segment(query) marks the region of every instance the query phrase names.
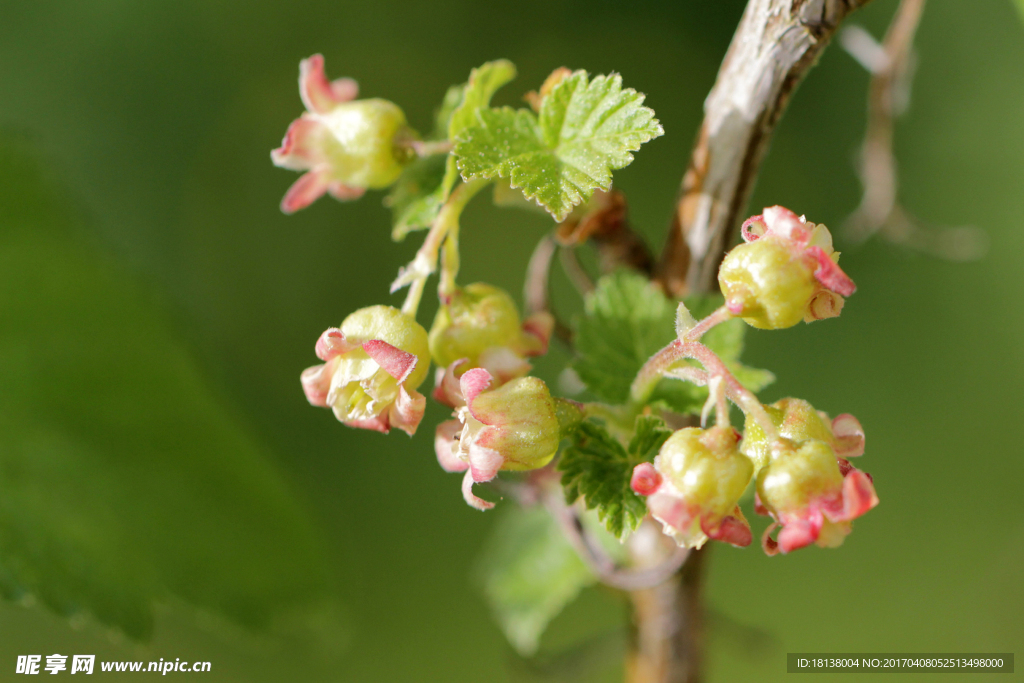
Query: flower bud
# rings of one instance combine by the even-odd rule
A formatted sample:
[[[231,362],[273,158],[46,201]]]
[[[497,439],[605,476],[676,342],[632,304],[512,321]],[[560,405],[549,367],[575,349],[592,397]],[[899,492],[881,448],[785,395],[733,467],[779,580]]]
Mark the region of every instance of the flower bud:
[[[457,419],[444,422],[436,429],[435,446],[439,462],[447,472],[466,472],[463,484],[463,494],[468,504],[484,511],[494,506],[472,494],[472,484],[492,480],[500,470],[521,471],[541,468],[549,463],[557,451],[560,439],[559,424],[555,404],[544,382],[534,377],[526,377],[515,379],[495,389],[489,389],[493,379],[482,367],[465,371],[459,380],[464,405],[457,410]]]
[[[326,363],[309,368],[302,373],[301,379],[307,398],[312,405],[331,408],[338,419],[349,426],[387,433],[394,426],[412,435],[421,421],[426,399],[415,390],[423,382],[429,368],[427,333],[414,319],[389,306],[371,306],[350,314],[339,328],[330,328],[322,334],[316,345],[317,356]]]
[[[307,206],[326,192],[340,200],[359,198],[366,190],[386,187],[396,180],[411,156],[403,142],[413,136],[401,109],[392,102],[381,99],[355,100],[359,88],[352,79],[326,80],[322,55],[314,55],[300,63],[300,94],[308,111],[290,125],[281,147],[272,151],[272,162],[280,167],[307,172],[289,189],[280,206],[285,213],[291,213]]]
[[[757,482],[757,506],[760,513],[768,513],[777,521],[766,530],[762,540],[766,552],[773,554],[778,551],[786,553],[814,543],[823,547],[839,546],[852,529],[851,521],[877,505],[878,499],[869,476],[837,458],[835,451],[827,442],[816,439],[809,439],[782,450],[759,472]],[[782,525],[777,542],[771,539],[770,533],[778,524]]]
[[[784,398],[764,408],[777,429],[780,436],[799,444],[807,440],[813,439],[825,442],[842,458],[858,456],[864,453],[864,431],[856,417],[849,414],[841,414],[833,420],[825,412],[815,410],[812,405],[802,399]],[[771,445],[760,425],[748,415],[745,425],[741,451],[753,460],[758,471],[769,462],[771,455]]]
[[[647,496],[648,509],[680,546],[699,548],[710,538],[741,546],[749,545],[752,538],[749,526],[737,503],[753,477],[753,464],[736,446],[740,436],[730,427],[713,427],[708,429],[686,428],[675,432],[663,445],[653,464],[643,463],[634,469],[631,486],[637,494]]]
[[[743,224],[742,235],[746,243],[736,247],[727,254],[719,270],[719,284],[725,296],[728,310],[756,328],[779,329],[793,326],[802,320],[807,322],[839,315],[844,303],[843,297],[851,295],[856,288],[853,282],[837,265],[839,255],[832,247],[831,235],[825,226],[812,224],[781,206],[765,208],[763,215],[752,217]]]
[[[484,283],[475,283],[459,289],[439,309],[430,331],[429,340],[431,355],[439,368],[446,368],[462,358],[467,364],[462,368],[485,367],[499,384],[516,377],[525,375],[531,367],[523,357],[545,353],[552,326],[542,316],[532,316],[522,324],[514,301],[505,291]]]

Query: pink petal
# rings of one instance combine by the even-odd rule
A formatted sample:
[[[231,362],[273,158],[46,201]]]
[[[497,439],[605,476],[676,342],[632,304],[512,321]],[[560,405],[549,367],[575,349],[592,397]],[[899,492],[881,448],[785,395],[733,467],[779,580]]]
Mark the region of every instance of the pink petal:
[[[426,403],[425,397],[414,390],[408,392],[404,385],[400,385],[398,395],[394,403],[388,410],[390,424],[412,436],[415,432],[424,415]]]
[[[752,541],[752,532],[748,522],[742,518],[742,512],[737,516],[728,516],[721,520],[717,526],[706,526],[703,519],[701,524],[702,530],[709,538],[728,543],[737,547],[748,547]]]
[[[326,399],[329,392],[331,378],[330,373],[326,372],[326,365],[322,364],[308,368],[301,373],[300,380],[307,399],[311,405],[319,407],[327,407]]]
[[[482,446],[475,442],[469,445],[470,472],[474,481],[478,483],[492,480],[505,462],[505,458],[496,450]]]
[[[486,501],[476,496],[472,492],[472,487],[474,483],[471,471],[467,471],[463,479],[462,486],[462,491],[465,501],[471,506],[479,510],[484,511],[494,508],[494,503]]]
[[[761,237],[765,232],[767,228],[765,224],[763,215],[757,215],[751,217],[744,221],[741,227],[741,234],[744,241],[748,243],[755,241]]]
[[[460,379],[461,390],[466,404],[471,406],[471,404],[481,392],[487,389],[492,380],[491,374],[486,370],[482,368],[474,368],[464,373]]]
[[[656,492],[662,483],[662,478],[652,464],[648,463],[641,463],[634,468],[630,484],[633,491],[639,495],[648,496]]]
[[[851,414],[839,414],[832,422],[832,430],[837,442],[836,454],[843,458],[852,457],[863,455],[865,448],[865,434],[863,428],[856,417]]]
[[[676,497],[665,493],[657,492],[647,498],[647,503],[650,513],[663,523],[680,531],[684,531],[692,520],[692,516],[683,501]]]
[[[816,247],[808,247],[806,251],[817,261],[818,266],[814,273],[814,277],[824,286],[830,290],[847,297],[853,294],[856,290],[856,285],[829,256],[822,248]]]
[[[276,166],[293,170],[309,170],[325,162],[326,158],[324,151],[324,136],[332,135],[323,123],[307,116],[298,118],[290,124],[280,148],[271,151],[272,161]]]
[[[386,434],[390,432],[390,424],[387,410],[372,418],[355,420],[344,421],[343,424],[350,427],[380,432]]]
[[[435,387],[432,393],[433,398],[444,405],[454,408],[464,404],[460,382],[455,373],[457,368],[469,361],[464,358],[453,362],[446,368],[438,368],[435,377]]]
[[[778,546],[780,551],[785,554],[812,544],[820,535],[821,522],[816,525],[809,519],[794,519],[786,522],[778,535]]]
[[[281,211],[286,214],[291,214],[308,206],[326,192],[328,183],[325,171],[311,171],[304,174],[289,188],[280,205]]]
[[[755,492],[754,501],[754,505],[755,513],[759,515],[766,516],[771,516],[770,512],[763,504],[760,498],[758,493]]]
[[[435,452],[440,466],[447,472],[461,472],[469,469],[469,463],[459,458],[455,453],[458,436],[462,430],[462,424],[457,420],[447,420],[438,425],[435,432]]]
[[[550,339],[554,329],[555,323],[554,317],[548,311],[540,311],[529,316],[522,324],[522,328],[525,333],[535,338],[539,344],[539,348],[534,351],[529,351],[526,355],[542,355],[546,354],[549,346]]]
[[[331,196],[340,201],[349,201],[361,198],[366,193],[366,188],[349,186],[338,182],[331,182],[328,187],[328,192]]]
[[[768,229],[773,233],[793,240],[800,244],[805,244],[809,241],[811,234],[803,220],[792,211],[782,206],[774,206],[764,209],[763,215],[764,221]]]
[[[347,341],[342,331],[338,328],[328,328],[318,339],[315,346],[315,353],[320,360],[328,361],[337,356],[358,348],[358,345]]]
[[[402,350],[382,340],[370,340],[362,343],[362,349],[386,372],[400,383],[404,381],[416,366],[418,359],[414,354]]]
[[[327,79],[324,69],[324,59],[322,55],[317,54],[301,61],[300,66],[299,87],[302,100],[308,111],[316,113],[327,113],[339,104],[355,98],[358,93],[358,87],[354,80],[348,79],[338,79],[332,83]]]

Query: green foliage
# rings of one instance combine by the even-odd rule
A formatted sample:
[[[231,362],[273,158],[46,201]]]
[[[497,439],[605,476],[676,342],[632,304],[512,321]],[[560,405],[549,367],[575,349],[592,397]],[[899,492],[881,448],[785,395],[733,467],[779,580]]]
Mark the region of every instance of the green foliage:
[[[631,89],[623,89],[619,74],[589,78],[585,71],[577,71],[560,82],[541,102],[539,116],[526,109],[479,109],[475,122],[453,138],[459,168],[464,178],[506,178],[528,198],[542,206],[558,221],[564,220],[572,209],[590,196],[597,189],[610,189],[612,170],[623,168],[633,161],[632,153],[644,143],[664,133],[652,110],[641,105],[645,96]]]
[[[653,416],[642,415],[636,418],[634,435],[626,448],[602,426],[593,420],[583,421],[574,436],[572,444],[564,451],[557,468],[563,473],[562,481],[567,501],[571,505],[582,495],[587,509],[596,509],[600,520],[610,533],[621,540],[630,532],[636,529],[646,513],[646,503],[630,489],[633,468],[642,462],[651,462],[663,443],[672,433],[661,419]]]
[[[620,271],[602,278],[585,302],[585,313],[577,322],[576,344],[578,356],[574,362],[574,368],[586,385],[600,400],[614,404],[628,403],[630,386],[637,373],[648,358],[675,338],[675,319],[677,306],[640,274],[629,271]],[[775,378],[769,371],[745,367],[740,362],[746,325],[737,318],[714,327],[701,341],[716,352],[738,379],[749,389],[756,392],[768,385]],[[663,379],[649,401],[683,414],[699,412],[707,398],[707,389],[678,380]],[[721,296],[687,298],[686,304],[693,316],[700,319],[721,305]]]
[[[548,623],[585,587],[593,583],[595,578],[565,539],[552,516],[542,507],[522,509],[509,506],[495,526],[493,534],[482,555],[479,572],[484,591],[492,610],[510,642],[521,655],[530,656],[536,651],[540,638]]]
[[[0,595],[13,600],[29,594],[59,615],[85,613],[138,639],[152,633],[154,603],[175,598],[252,627],[263,628],[284,613],[298,614],[309,602],[327,599],[326,570],[311,523],[272,464],[270,455],[211,390],[187,351],[171,331],[153,296],[96,250],[86,237],[71,227],[77,222],[60,189],[47,186],[28,154],[0,143],[0,206],[6,207],[0,229],[0,383],[5,388],[0,395]]]
[[[436,217],[458,179],[458,172],[453,155],[438,154],[418,159],[408,166],[390,192],[385,203],[392,209],[393,219],[392,237],[397,241],[403,239],[409,232],[428,227]],[[500,87],[513,79],[516,74],[515,66],[507,60],[497,60],[473,69],[467,84],[450,87],[435,117],[435,127],[428,141],[439,141],[452,139],[476,120],[477,111],[488,106],[493,95]]]

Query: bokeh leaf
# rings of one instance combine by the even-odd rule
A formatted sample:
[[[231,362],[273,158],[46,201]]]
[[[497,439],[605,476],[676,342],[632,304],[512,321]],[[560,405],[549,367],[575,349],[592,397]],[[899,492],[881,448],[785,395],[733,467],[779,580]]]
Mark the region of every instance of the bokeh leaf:
[[[587,586],[594,583],[595,578],[566,540],[552,517],[543,507],[519,508],[509,506],[495,526],[492,536],[481,557],[479,574],[485,595],[495,616],[510,642],[521,655],[528,656],[536,652],[542,634],[549,622]]]
[[[0,593],[11,599],[31,595],[61,615],[87,614],[138,639],[152,632],[154,604],[164,600],[180,600],[258,630],[316,603],[316,610],[331,600],[315,529],[262,447],[212,390],[170,326],[156,297],[92,244],[61,189],[48,181],[23,145],[0,141],[0,356]]]

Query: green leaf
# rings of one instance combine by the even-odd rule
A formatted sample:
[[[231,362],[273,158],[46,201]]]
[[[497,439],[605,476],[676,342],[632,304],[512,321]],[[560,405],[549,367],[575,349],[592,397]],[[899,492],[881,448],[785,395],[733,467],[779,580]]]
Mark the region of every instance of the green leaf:
[[[448,139],[454,141],[464,130],[476,124],[478,112],[489,107],[492,96],[500,88],[516,77],[516,67],[509,60],[496,60],[482,65],[472,70],[461,102],[451,115],[448,131]]]
[[[577,322],[576,344],[578,355],[573,365],[580,378],[599,399],[612,404],[628,403],[630,386],[637,373],[649,357],[675,339],[676,304],[666,297],[643,276],[631,271],[620,271],[601,278],[586,300],[584,314]],[[752,391],[759,391],[775,379],[769,371],[745,367],[740,362],[746,325],[738,318],[716,326],[701,340],[720,356],[739,381]],[[698,413],[707,399],[707,389],[680,380],[666,379],[661,381],[649,401],[680,413]],[[722,304],[721,296],[687,298],[685,302],[693,317],[700,320]]]
[[[497,522],[480,561],[479,574],[485,595],[497,620],[511,643],[521,655],[530,656],[536,652],[542,634],[549,622],[587,586],[594,583],[595,578],[566,540],[551,515],[543,507],[519,508],[510,506]]]
[[[98,251],[76,217],[63,189],[48,183],[29,153],[0,139],[0,277],[0,449],[0,595],[13,600],[29,595],[59,615],[87,614],[138,639],[152,633],[154,605],[166,601],[182,601],[249,627],[262,628],[330,597],[320,538],[265,448],[212,389],[184,345],[178,341],[154,294]]]
[[[591,196],[595,189],[610,189],[612,170],[623,168],[634,160],[632,154],[644,143],[664,133],[652,110],[641,105],[645,96],[631,89],[623,89],[619,74],[599,75],[589,80],[586,71],[577,71],[563,80],[542,100],[539,117],[525,109],[480,109],[475,122],[453,138],[459,168],[464,178],[506,178],[528,198],[542,206],[558,221],[565,220],[572,208]]]
[[[562,482],[567,502],[571,504],[582,496],[587,509],[596,509],[600,520],[610,533],[621,540],[630,532],[636,529],[646,513],[645,501],[633,492],[630,486],[633,469],[642,462],[651,462],[671,432],[658,417],[641,415],[636,419],[634,434],[627,449],[602,426],[593,420],[583,422],[575,434],[572,443],[561,457],[557,468],[563,473]]]
[[[458,179],[458,171],[454,157],[448,154],[430,156],[416,160],[405,169],[385,200],[385,205],[392,209],[392,239],[401,241],[410,232],[429,227],[435,219]],[[507,60],[497,60],[472,69],[468,83],[450,87],[435,117],[435,128],[428,140],[436,141],[452,139],[468,125],[473,122],[479,109],[488,107],[494,92],[516,76],[515,66]]]

